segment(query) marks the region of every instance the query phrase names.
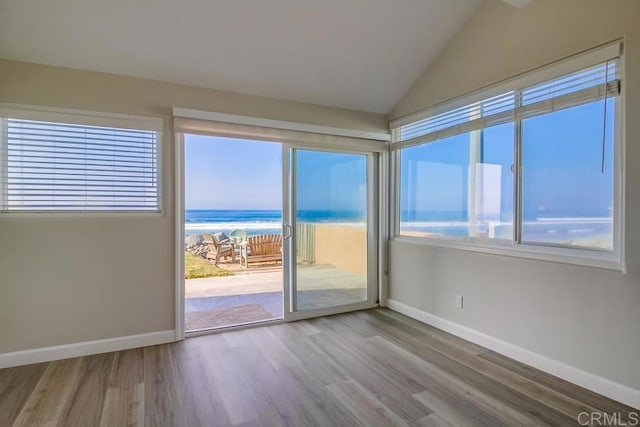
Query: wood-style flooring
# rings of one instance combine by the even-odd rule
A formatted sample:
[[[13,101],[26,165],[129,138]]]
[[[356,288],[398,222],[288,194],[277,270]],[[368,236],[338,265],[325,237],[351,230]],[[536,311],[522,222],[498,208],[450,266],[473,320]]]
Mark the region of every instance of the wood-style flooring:
[[[576,426],[580,412],[621,413],[621,419],[633,418],[633,409],[389,310],[376,309],[310,320],[196,337],[182,342],[0,370],[0,426],[124,426],[128,425],[169,426],[285,425],[296,426],[373,426],[396,425],[440,426],[531,425]]]

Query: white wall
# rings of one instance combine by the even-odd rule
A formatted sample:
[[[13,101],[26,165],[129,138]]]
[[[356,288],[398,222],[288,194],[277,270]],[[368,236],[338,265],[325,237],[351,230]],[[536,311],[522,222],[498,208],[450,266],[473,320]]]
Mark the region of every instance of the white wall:
[[[499,0],[487,0],[396,107],[391,116],[395,118],[510,77],[561,58],[621,37],[625,38],[626,61],[624,87],[626,102],[626,237],[627,274],[591,268],[393,242],[390,246],[390,298],[410,306],[621,384],[640,390],[640,221],[640,120],[640,2],[636,0],[535,0],[523,9],[514,8]],[[463,310],[455,309],[454,296],[463,294],[465,305]]]
[[[161,117],[166,119],[163,147],[164,215],[156,217],[136,217],[100,218],[93,217],[55,218],[46,215],[35,218],[8,218],[0,216],[0,354],[9,352],[174,329],[174,208],[174,150],[170,108],[175,106],[377,132],[386,131],[387,125],[384,116],[329,108],[100,73],[0,60],[0,101]]]

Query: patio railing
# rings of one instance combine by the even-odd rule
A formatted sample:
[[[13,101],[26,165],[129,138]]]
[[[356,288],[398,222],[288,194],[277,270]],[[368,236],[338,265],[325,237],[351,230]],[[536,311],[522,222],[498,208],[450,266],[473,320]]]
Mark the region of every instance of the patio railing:
[[[298,223],[300,224],[296,224],[296,244],[298,261],[310,264],[315,264],[315,233],[316,229],[314,224]]]

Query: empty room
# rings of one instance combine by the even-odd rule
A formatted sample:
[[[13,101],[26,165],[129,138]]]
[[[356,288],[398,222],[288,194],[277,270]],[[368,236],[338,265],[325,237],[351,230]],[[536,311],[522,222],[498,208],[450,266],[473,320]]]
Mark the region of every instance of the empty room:
[[[0,426],[640,426],[640,164],[640,0],[280,0],[90,1],[0,0]]]

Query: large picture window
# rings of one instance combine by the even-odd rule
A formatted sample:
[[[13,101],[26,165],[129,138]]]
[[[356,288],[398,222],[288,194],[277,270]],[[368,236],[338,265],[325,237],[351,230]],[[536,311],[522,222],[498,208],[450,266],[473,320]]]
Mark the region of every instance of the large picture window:
[[[0,212],[74,212],[111,211],[115,212],[140,211],[160,212],[158,160],[159,156],[159,124],[128,122],[123,125],[121,120],[91,118],[87,120],[72,115],[54,114],[55,121],[26,118],[24,114],[5,114],[5,118],[0,118],[2,133],[0,137]],[[91,122],[115,123],[111,126],[96,125]],[[47,114],[35,114],[43,117]]]
[[[521,251],[546,252],[555,254],[620,261],[621,167],[619,144],[621,73],[620,44],[614,44],[540,70],[494,88],[459,99],[414,119],[402,119],[392,125],[394,137],[393,150],[397,169],[396,180],[397,203],[396,214],[396,236],[427,240],[433,244],[462,242],[466,245],[489,245]]]

